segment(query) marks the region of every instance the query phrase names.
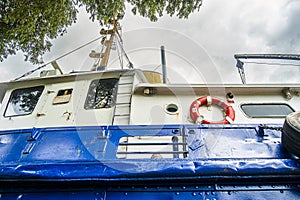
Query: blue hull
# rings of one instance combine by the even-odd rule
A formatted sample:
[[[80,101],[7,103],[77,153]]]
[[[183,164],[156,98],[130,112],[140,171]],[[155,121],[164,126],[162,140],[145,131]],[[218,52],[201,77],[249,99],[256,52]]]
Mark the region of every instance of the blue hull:
[[[37,128],[22,130],[0,131],[0,173],[1,197],[5,199],[96,199],[241,199],[247,198],[256,199],[275,199],[300,199],[300,166],[297,160],[282,148],[280,142],[281,132],[277,130],[263,129],[258,125],[167,125],[163,126],[119,126]],[[129,136],[146,136],[183,136],[192,140],[188,141],[187,150],[188,154],[187,158],[145,159],[121,159],[116,156],[120,138]],[[208,147],[205,143],[205,138],[214,134],[218,140]]]

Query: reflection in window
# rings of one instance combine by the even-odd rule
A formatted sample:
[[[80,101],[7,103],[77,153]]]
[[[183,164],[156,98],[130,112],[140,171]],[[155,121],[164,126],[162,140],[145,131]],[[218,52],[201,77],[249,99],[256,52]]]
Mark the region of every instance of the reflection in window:
[[[268,117],[268,118],[272,117],[274,118],[275,117],[279,118],[282,117],[282,118],[293,112],[295,110],[288,105],[283,103],[275,103],[273,104],[245,104],[241,105],[241,107],[244,113],[249,117],[257,118]]]
[[[73,89],[62,89],[64,90],[59,90],[56,97],[53,100],[52,104],[54,105],[59,104],[63,104],[68,103],[70,102]]]
[[[95,80],[91,82],[87,96],[84,107],[86,109],[92,109],[109,108],[113,107],[115,104],[116,97],[117,91],[117,87],[118,79],[114,78],[109,78],[111,79],[101,79]]]
[[[11,94],[10,99],[5,112],[4,116],[7,117],[25,115],[31,114],[33,111],[43,91],[44,87],[45,86],[39,86],[37,87],[26,88],[18,89],[14,90]]]

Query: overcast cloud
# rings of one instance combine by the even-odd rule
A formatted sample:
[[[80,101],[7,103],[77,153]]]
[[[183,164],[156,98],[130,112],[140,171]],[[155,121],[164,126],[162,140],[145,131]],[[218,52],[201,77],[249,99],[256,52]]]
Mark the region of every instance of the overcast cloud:
[[[235,65],[235,61],[233,57],[234,53],[289,53],[298,54],[300,49],[300,1],[294,0],[271,1],[251,0],[204,0],[200,12],[192,14],[188,20],[180,20],[175,17],[171,18],[166,16],[153,23],[147,19],[139,16],[134,16],[128,11],[121,23],[123,30],[124,47],[136,68],[154,70],[160,63],[160,46],[164,45],[167,52],[168,75],[171,82],[212,83],[241,83]],[[50,61],[69,51],[98,37],[101,27],[96,23],[92,23],[84,12],[80,12],[78,24],[73,25],[65,36],[54,41],[51,52],[46,54],[44,58],[45,62]],[[268,66],[245,64],[247,81],[251,83],[258,82],[300,82],[299,67],[288,67]],[[57,62],[66,73],[75,70],[89,70],[94,61],[87,56],[92,49],[99,50],[100,48],[97,42]],[[11,80],[37,67],[23,61],[22,54],[15,55],[0,64],[0,81]],[[110,63],[112,68],[116,68],[119,64],[115,51]]]

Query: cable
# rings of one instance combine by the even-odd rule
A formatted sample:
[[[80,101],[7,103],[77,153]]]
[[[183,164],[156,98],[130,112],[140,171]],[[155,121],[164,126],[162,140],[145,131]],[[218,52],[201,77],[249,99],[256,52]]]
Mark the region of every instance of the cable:
[[[134,67],[129,58],[126,52],[123,47],[123,45],[121,45],[120,41],[121,37],[120,39],[118,34],[117,33],[118,38],[117,36],[117,40],[120,45],[121,49],[123,52],[125,56],[125,57],[127,60],[129,64],[128,65],[129,68],[134,68]]]
[[[120,39],[119,45],[119,47],[121,43],[121,46],[123,46],[122,33],[122,26],[121,28],[120,24],[118,24],[119,28],[118,26],[119,31],[116,31]],[[120,58],[120,64],[122,69],[123,69],[124,63],[124,59],[123,61],[124,54],[122,50],[121,50],[120,54],[121,53],[119,60]]]
[[[104,41],[106,38],[106,36],[105,36],[103,37],[102,38],[101,45],[102,43],[101,47],[102,45],[100,52],[100,57],[96,59],[94,63],[92,69],[91,67],[91,71],[95,71],[100,65],[99,66],[101,59],[101,54],[103,54],[104,50],[104,45],[105,47],[103,39]]]
[[[122,40],[120,41],[118,41],[118,36],[117,39],[116,46],[119,62],[122,70],[123,68],[124,70],[123,55],[123,51],[121,49],[122,44],[123,46]],[[119,31],[116,31],[119,37],[121,38],[121,34],[120,36]],[[118,29],[122,31],[122,30],[119,26]]]
[[[122,50],[120,53],[120,47],[119,49],[120,43],[117,47],[117,51],[118,57],[120,64],[122,70],[123,68],[123,57]]]
[[[156,71],[161,65],[160,63],[159,65],[155,67],[152,71]]]
[[[70,54],[75,52],[76,51],[77,51],[82,48],[89,45],[90,44],[102,38],[104,36],[101,36],[97,38],[81,46],[80,46],[73,50],[67,53],[62,55],[55,59],[42,65],[43,66],[40,66],[35,69],[30,71],[15,79],[13,80],[18,80],[27,76],[30,75],[36,71],[41,69],[52,63],[54,61],[59,60],[64,57],[70,55]]]

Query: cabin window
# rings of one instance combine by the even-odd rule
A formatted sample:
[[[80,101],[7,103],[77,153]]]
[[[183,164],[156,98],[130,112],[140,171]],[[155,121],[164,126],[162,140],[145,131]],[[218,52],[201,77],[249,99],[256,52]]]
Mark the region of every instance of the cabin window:
[[[70,102],[71,97],[73,89],[62,89],[64,90],[59,90],[56,96],[53,101],[53,105],[60,104],[64,104]]]
[[[116,102],[116,96],[117,92],[118,80],[117,78],[110,78],[108,79],[101,79],[93,80],[90,85],[85,103],[84,108],[87,109],[93,109],[110,108],[114,106]]]
[[[294,109],[287,104],[281,103],[268,104],[264,103],[265,104],[245,104],[241,105],[241,108],[245,114],[249,117],[254,118],[283,118],[287,116],[289,114],[295,111],[294,110]]]
[[[31,114],[36,106],[39,99],[43,91],[44,87],[45,86],[36,86],[38,87],[23,88],[14,90],[11,94],[9,102],[5,111],[4,116],[7,117],[18,116]]]

